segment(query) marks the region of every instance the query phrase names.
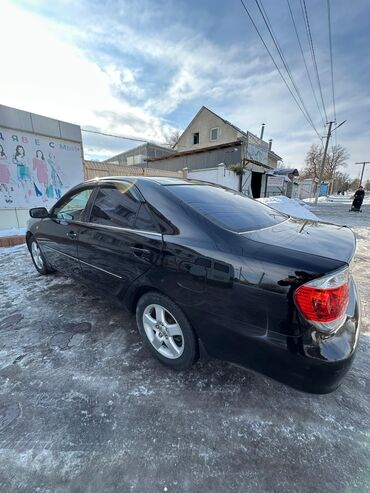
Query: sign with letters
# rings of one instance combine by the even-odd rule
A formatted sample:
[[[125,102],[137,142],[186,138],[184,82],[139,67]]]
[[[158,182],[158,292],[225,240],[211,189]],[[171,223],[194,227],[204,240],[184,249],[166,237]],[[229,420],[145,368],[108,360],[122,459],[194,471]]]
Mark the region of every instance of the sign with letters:
[[[284,185],[284,176],[270,176],[269,174],[268,179],[267,186],[270,187],[278,187],[282,188]]]
[[[247,131],[247,158],[258,162],[264,164],[268,164],[268,144],[254,135]]]
[[[37,206],[51,207],[66,191],[83,180],[82,150],[80,143],[68,141],[0,127],[0,208],[29,208]]]

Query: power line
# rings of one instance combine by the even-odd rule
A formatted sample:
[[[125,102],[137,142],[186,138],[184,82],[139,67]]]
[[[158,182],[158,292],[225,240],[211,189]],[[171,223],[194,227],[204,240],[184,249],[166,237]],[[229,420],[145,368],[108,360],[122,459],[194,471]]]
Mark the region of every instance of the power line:
[[[288,84],[285,78],[277,64],[274,58],[264,40],[248,9],[245,4],[243,0],[240,1],[250,20],[258,35],[261,40],[272,61],[279,74],[286,86],[298,107],[307,121],[312,126],[307,116],[300,105],[291,89]],[[321,137],[314,126],[312,128],[318,136],[321,141]]]
[[[308,38],[310,50],[316,76],[320,94],[322,104],[326,121],[328,121],[328,119],[324,102],[322,91],[321,83],[318,70],[317,64],[314,47],[312,37],[309,20],[307,9],[306,5],[305,0],[301,0],[301,6],[302,12],[304,19],[306,30]]]
[[[335,122],[336,120],[336,111],[335,100],[334,81],[333,60],[332,40],[331,25],[331,15],[330,4],[330,0],[327,0],[328,22],[329,41],[330,59],[331,78],[332,96],[333,111],[334,117]]]
[[[273,42],[277,50],[284,67],[293,86],[310,122],[313,127],[315,126],[307,108],[304,102],[301,94],[297,86],[288,64],[284,55],[281,47],[274,32],[270,21],[268,15],[263,6],[262,1],[254,0],[259,10]]]
[[[81,131],[89,133],[91,133],[106,136],[120,139],[133,141],[145,143],[156,143],[147,139],[137,138],[119,135],[111,134],[87,129],[81,128]],[[169,145],[166,143],[157,143],[157,145]]]
[[[301,42],[296,24],[292,9],[291,10],[290,0],[287,0],[287,2],[290,14],[293,24],[298,43],[303,60],[308,78],[314,98],[323,124],[325,127],[325,122],[323,116],[319,103],[317,99],[316,93],[314,89],[313,84],[306,60]]]

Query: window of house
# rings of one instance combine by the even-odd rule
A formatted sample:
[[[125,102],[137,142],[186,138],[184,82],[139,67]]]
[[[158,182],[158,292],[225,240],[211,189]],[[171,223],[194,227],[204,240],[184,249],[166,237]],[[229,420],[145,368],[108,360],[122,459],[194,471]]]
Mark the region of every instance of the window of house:
[[[53,216],[55,216],[59,219],[67,220],[73,220],[77,221],[81,220],[82,216],[91,194],[93,189],[85,189],[68,197],[59,205],[53,209]]]
[[[193,145],[198,144],[199,144],[199,132],[195,132],[197,133],[193,133]]]
[[[212,128],[210,132],[210,140],[212,141],[216,141],[218,139],[218,135],[219,129],[217,128]]]

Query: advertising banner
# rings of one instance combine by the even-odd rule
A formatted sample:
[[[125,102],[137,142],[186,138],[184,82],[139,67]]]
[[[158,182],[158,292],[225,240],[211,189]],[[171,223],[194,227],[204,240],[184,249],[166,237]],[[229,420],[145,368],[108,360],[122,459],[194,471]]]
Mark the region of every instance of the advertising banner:
[[[82,150],[80,144],[72,142],[4,128],[0,126],[0,208],[28,208],[40,206],[50,207],[70,188],[83,180]]]
[[[249,132],[247,134],[247,158],[254,160],[266,165],[268,164],[268,144],[254,135]]]
[[[283,187],[284,185],[284,176],[268,176],[268,180],[267,185],[269,187]]]

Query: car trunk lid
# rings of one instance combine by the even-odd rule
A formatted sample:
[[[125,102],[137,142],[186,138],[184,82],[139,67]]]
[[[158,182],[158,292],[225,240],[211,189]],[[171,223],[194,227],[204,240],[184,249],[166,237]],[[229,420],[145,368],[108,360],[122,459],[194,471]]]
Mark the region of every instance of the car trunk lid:
[[[341,226],[320,222],[303,220],[290,218],[283,222],[268,228],[241,233],[242,235],[250,240],[288,249],[307,253],[341,261],[348,264],[350,263],[354,255],[356,246],[355,236],[351,229],[345,226]]]

